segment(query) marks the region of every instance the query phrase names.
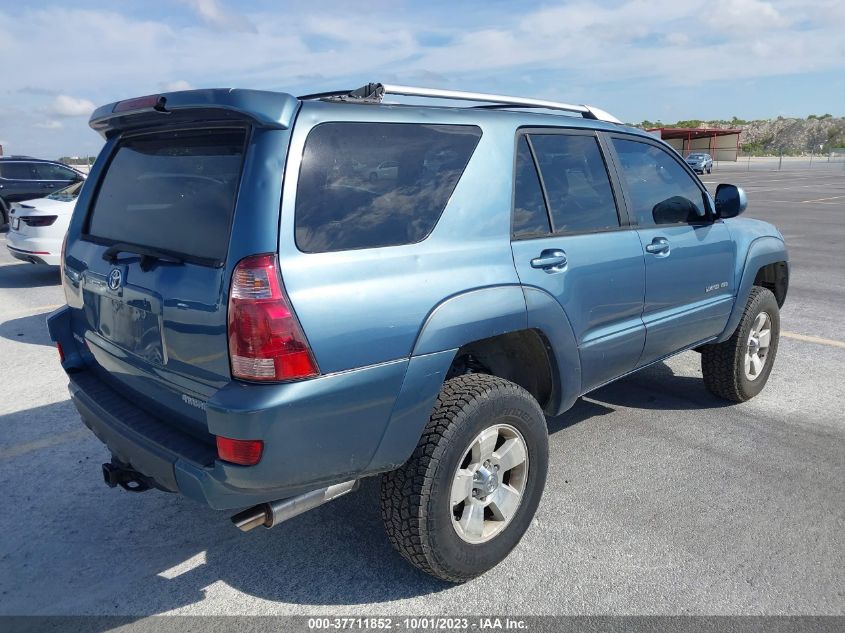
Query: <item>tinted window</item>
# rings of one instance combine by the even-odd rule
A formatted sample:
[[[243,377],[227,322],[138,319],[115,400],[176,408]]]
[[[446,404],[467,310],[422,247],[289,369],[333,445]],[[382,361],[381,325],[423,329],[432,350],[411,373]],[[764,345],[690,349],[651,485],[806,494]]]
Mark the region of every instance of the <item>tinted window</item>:
[[[513,237],[518,238],[547,235],[550,231],[548,216],[538,176],[526,136],[521,136],[518,143],[515,170],[514,212],[513,219]]]
[[[231,222],[240,178],[246,131],[225,129],[164,132],[127,139],[120,144],[107,169],[89,219],[89,234],[97,238],[158,248],[199,258],[223,260],[227,251]]]
[[[580,232],[619,227],[619,222],[614,198],[608,174],[595,136],[579,135],[532,135],[531,140],[545,187],[555,232]]]
[[[303,154],[296,200],[295,233],[298,247],[304,252],[322,252],[405,244],[421,241],[431,232],[445,207],[481,136],[480,128],[473,126],[341,122],[318,125],[309,133]]]
[[[21,162],[2,162],[0,165],[0,176],[6,179],[15,180],[35,180],[36,176],[31,163]]]
[[[703,194],[693,179],[669,153],[658,147],[648,144],[624,139],[614,138],[613,143],[619,158],[622,174],[627,186],[633,207],[633,215],[639,225],[644,226],[659,224],[682,223],[701,221],[705,211]]]
[[[34,165],[37,176],[39,180],[58,180],[71,181],[76,178],[76,174],[71,170],[61,166],[47,163],[35,163]]]

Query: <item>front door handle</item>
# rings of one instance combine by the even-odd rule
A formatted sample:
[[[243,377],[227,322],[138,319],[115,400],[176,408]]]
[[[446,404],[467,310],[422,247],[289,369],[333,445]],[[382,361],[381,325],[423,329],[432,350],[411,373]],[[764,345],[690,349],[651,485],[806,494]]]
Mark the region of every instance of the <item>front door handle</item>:
[[[566,267],[567,261],[566,253],[559,249],[546,249],[541,252],[539,257],[532,259],[530,263],[533,268],[542,269],[549,273],[561,271]]]
[[[668,255],[670,251],[670,245],[667,239],[663,237],[655,237],[651,243],[646,245],[645,250],[649,253],[659,255]]]

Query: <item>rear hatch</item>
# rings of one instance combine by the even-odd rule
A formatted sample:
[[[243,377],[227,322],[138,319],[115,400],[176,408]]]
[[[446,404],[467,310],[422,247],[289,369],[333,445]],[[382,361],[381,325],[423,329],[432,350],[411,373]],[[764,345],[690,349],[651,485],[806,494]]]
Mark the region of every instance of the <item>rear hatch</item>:
[[[82,195],[69,230],[64,279],[74,333],[90,369],[104,382],[157,417],[198,435],[206,435],[205,400],[231,380],[227,336],[227,300],[232,267],[247,253],[275,251],[282,169],[268,180],[266,166],[271,157],[252,147],[255,143],[271,148],[272,160],[283,163],[288,135],[282,124],[262,122],[260,117],[225,107],[212,109],[186,106],[154,114],[151,108],[103,122],[92,120],[92,126],[104,128],[108,141],[90,177],[97,183]],[[240,240],[232,240],[238,226],[257,223],[263,231],[253,229]],[[250,193],[251,183],[276,190],[263,198]],[[265,134],[276,135],[275,146],[262,141]],[[204,101],[210,93],[223,91],[202,91]]]

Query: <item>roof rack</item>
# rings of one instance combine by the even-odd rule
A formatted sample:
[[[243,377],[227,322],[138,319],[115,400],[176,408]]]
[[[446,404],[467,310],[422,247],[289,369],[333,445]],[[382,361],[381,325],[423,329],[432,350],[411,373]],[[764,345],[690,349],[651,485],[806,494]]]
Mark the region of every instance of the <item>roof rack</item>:
[[[551,109],[579,113],[585,118],[621,124],[620,120],[603,110],[588,105],[576,105],[550,101],[490,94],[376,83],[370,83],[355,90],[343,90],[318,93],[300,96],[301,100],[325,99],[361,103],[381,103],[385,95],[396,95],[465,101],[482,102],[488,105],[475,107],[489,108],[510,107]]]

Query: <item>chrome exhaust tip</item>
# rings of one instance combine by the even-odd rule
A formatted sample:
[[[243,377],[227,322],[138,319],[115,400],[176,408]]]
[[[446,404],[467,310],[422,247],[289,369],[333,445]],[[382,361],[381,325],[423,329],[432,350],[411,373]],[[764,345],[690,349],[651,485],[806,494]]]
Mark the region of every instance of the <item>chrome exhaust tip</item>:
[[[265,503],[246,509],[231,517],[232,522],[242,531],[246,532],[262,525],[267,528],[271,528],[285,521],[340,497],[355,490],[359,485],[359,480],[353,480],[315,490],[298,496]]]
[[[242,531],[247,532],[258,526],[267,524],[268,518],[268,504],[263,504],[247,509],[231,517],[232,522]]]

